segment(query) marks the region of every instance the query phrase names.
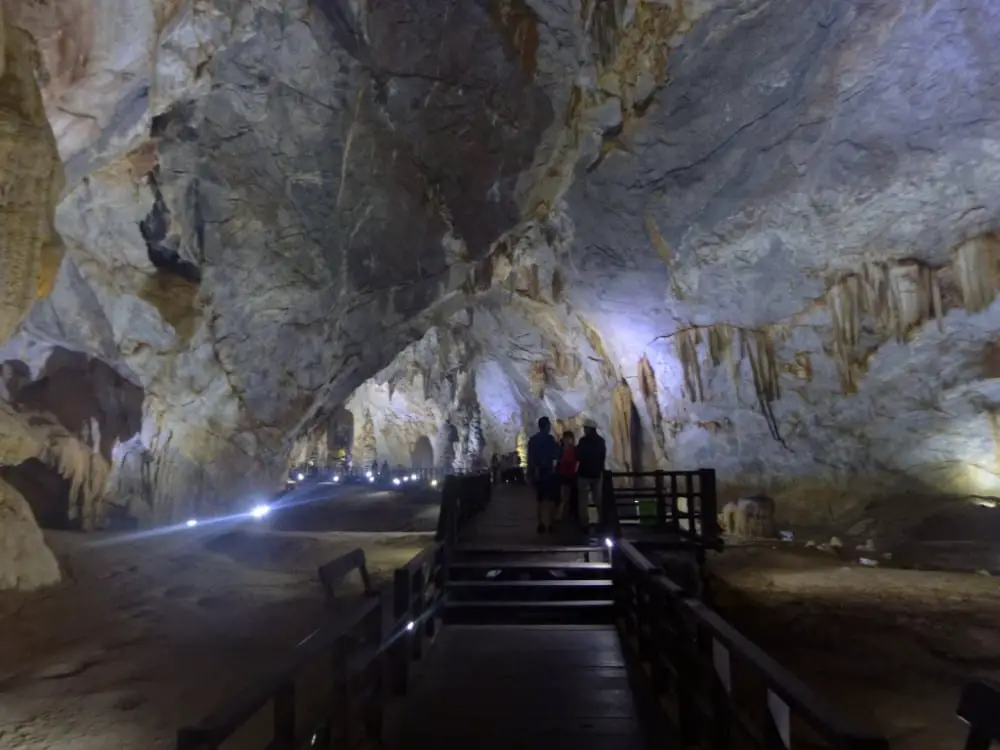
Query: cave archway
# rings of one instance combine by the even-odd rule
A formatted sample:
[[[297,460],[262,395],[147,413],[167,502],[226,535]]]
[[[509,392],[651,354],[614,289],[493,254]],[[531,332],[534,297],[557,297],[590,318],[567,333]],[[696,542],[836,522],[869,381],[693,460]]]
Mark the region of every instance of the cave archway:
[[[432,444],[429,438],[425,435],[420,435],[414,443],[411,452],[411,466],[415,469],[431,469],[435,467],[434,458],[434,452]]]
[[[334,463],[343,463],[349,458],[350,451],[354,441],[355,421],[353,413],[345,407],[341,406],[334,409],[330,416],[327,434],[328,446],[328,454]]]
[[[123,377],[106,363],[81,353],[55,346],[38,379],[31,382],[18,382],[12,392],[12,403],[21,411],[50,413],[71,434],[78,437],[110,461],[114,445],[129,440],[141,430],[144,390]]]
[[[57,530],[80,529],[81,525],[78,517],[72,521],[70,517],[71,495],[71,484],[54,469],[36,458],[32,458],[20,464],[9,466],[0,466],[0,477],[7,482],[25,498],[39,526],[44,529]]]

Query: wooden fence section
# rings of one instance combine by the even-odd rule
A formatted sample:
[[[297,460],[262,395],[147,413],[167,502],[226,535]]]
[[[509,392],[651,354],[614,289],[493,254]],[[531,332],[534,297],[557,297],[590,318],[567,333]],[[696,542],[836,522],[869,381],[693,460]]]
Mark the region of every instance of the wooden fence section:
[[[362,550],[355,550],[321,567],[318,574],[328,599],[332,599],[337,582],[357,570],[366,591],[363,602],[336,622],[321,627],[295,647],[286,661],[276,667],[272,674],[230,700],[196,724],[177,731],[176,750],[215,750],[232,745],[254,744],[264,750],[295,750],[299,748],[346,748],[380,740],[386,699],[406,691],[412,663],[420,659],[437,632],[449,552],[458,534],[473,517],[489,503],[491,486],[488,475],[448,476],[443,484],[438,539],[395,572],[392,588],[382,592],[373,591]]]
[[[616,472],[605,472],[603,483],[603,513],[609,529],[615,533],[631,528],[669,533],[714,547],[720,540],[715,472],[712,468],[690,471]]]

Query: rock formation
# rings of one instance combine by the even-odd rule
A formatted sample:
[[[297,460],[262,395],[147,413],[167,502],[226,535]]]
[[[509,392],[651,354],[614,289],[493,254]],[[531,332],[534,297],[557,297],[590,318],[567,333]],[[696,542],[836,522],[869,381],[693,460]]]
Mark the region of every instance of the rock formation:
[[[420,436],[433,443],[436,462],[467,461],[473,400],[481,416],[484,453],[513,450],[542,413],[567,426],[592,416],[608,440],[613,467],[715,467],[726,499],[765,490],[790,519],[831,520],[879,495],[1000,493],[991,421],[1000,401],[995,335],[1000,323],[999,81],[1000,8],[988,0],[942,0],[932,3],[803,0],[523,2],[428,0],[417,14],[407,2],[214,0],[199,2],[100,0],[41,4],[9,0],[6,9],[0,119],[3,131],[2,361],[26,365],[29,383],[52,376],[56,349],[101,362],[143,396],[132,434],[97,429],[110,469],[96,518],[122,513],[148,524],[217,511],[253,491],[270,488],[327,410],[345,406],[355,415],[353,441],[369,408],[379,455],[404,464]],[[58,419],[61,430],[94,449],[95,431]],[[465,455],[450,455],[465,429]]]

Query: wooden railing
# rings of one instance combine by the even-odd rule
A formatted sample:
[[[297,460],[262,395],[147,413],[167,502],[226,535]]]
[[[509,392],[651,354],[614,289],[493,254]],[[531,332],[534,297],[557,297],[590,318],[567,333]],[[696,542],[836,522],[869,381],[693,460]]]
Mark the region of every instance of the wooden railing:
[[[474,517],[488,505],[492,496],[492,484],[489,472],[465,475],[450,475],[444,478],[442,493],[442,502],[436,536],[437,542],[454,541],[459,531]]]
[[[177,731],[176,750],[214,750],[230,745],[252,745],[268,750],[348,748],[380,740],[384,707],[389,696],[406,692],[414,661],[421,660],[436,634],[449,552],[462,528],[489,503],[491,486],[488,475],[448,476],[442,490],[439,532],[436,542],[394,572],[392,588],[381,592],[374,591],[362,549],[354,550],[319,568],[319,577],[328,601],[336,602],[336,586],[348,573],[359,572],[363,585],[363,602],[317,630],[291,650],[291,654],[268,675],[195,724]]]
[[[970,726],[964,750],[988,750],[993,742],[1000,742],[1000,682],[987,679],[983,679],[966,685],[963,690],[957,712],[958,716]]]
[[[652,530],[667,532],[703,543],[710,547],[717,546],[720,538],[716,489],[716,477],[714,469],[700,469],[692,471],[605,472],[603,480],[603,512],[608,530],[617,536],[623,527],[636,526]]]
[[[679,747],[698,747],[726,750],[745,747],[787,750],[801,745],[803,738],[808,747],[826,747],[847,750],[887,750],[886,739],[851,727],[805,685],[698,599],[689,596],[626,540],[619,540],[613,548],[612,559],[620,631],[624,641],[640,662],[664,711],[663,716]]]

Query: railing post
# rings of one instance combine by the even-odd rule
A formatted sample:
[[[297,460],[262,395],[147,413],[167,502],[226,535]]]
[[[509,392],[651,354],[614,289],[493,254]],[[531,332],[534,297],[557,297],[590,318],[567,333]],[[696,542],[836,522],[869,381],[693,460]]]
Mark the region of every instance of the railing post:
[[[412,631],[412,660],[420,660],[423,656],[424,637],[426,630],[426,625],[423,621],[425,607],[426,573],[426,568],[422,564],[419,569],[412,572],[410,579],[411,604],[410,611],[410,616],[415,625]]]
[[[295,684],[290,682],[281,686],[273,698],[273,747],[277,750],[293,750],[295,745],[296,715]]]
[[[331,699],[331,720],[328,725],[330,747],[348,747],[351,734],[350,719],[351,715],[350,704],[350,693],[348,683],[348,656],[347,649],[348,637],[343,637],[332,645],[330,656],[330,665],[333,681],[333,689]]]
[[[601,532],[615,538],[619,536],[618,512],[612,472],[605,470],[602,474],[601,480],[602,484],[601,501],[599,508],[599,528]]]
[[[691,632],[690,625],[684,614],[683,600],[670,597],[667,603],[668,612],[674,632],[673,646],[677,673],[677,707],[682,747],[692,747],[699,744],[699,726],[697,702],[695,694],[699,684],[699,676],[697,672],[697,650],[699,646],[696,634]]]
[[[391,686],[393,694],[397,696],[405,694],[408,685],[411,648],[410,639],[413,634],[405,629],[396,636],[396,640],[390,647],[390,658]],[[396,569],[393,581],[393,609],[394,621],[404,627],[409,620],[411,584],[409,570],[405,567]]]
[[[731,661],[729,649],[711,633],[699,631],[699,642],[707,662],[710,666],[710,672],[708,676],[711,707],[711,746],[716,750],[727,750],[732,746]]]
[[[664,495],[664,473],[658,470],[655,475],[656,509],[656,527],[663,529],[666,525],[666,499]],[[674,514],[674,518],[676,518],[676,499],[672,497],[672,503]]]
[[[699,513],[701,525],[701,537],[713,544],[719,539],[718,513],[716,489],[716,474],[714,469],[699,469]],[[694,524],[694,516],[692,512],[692,527]]]

